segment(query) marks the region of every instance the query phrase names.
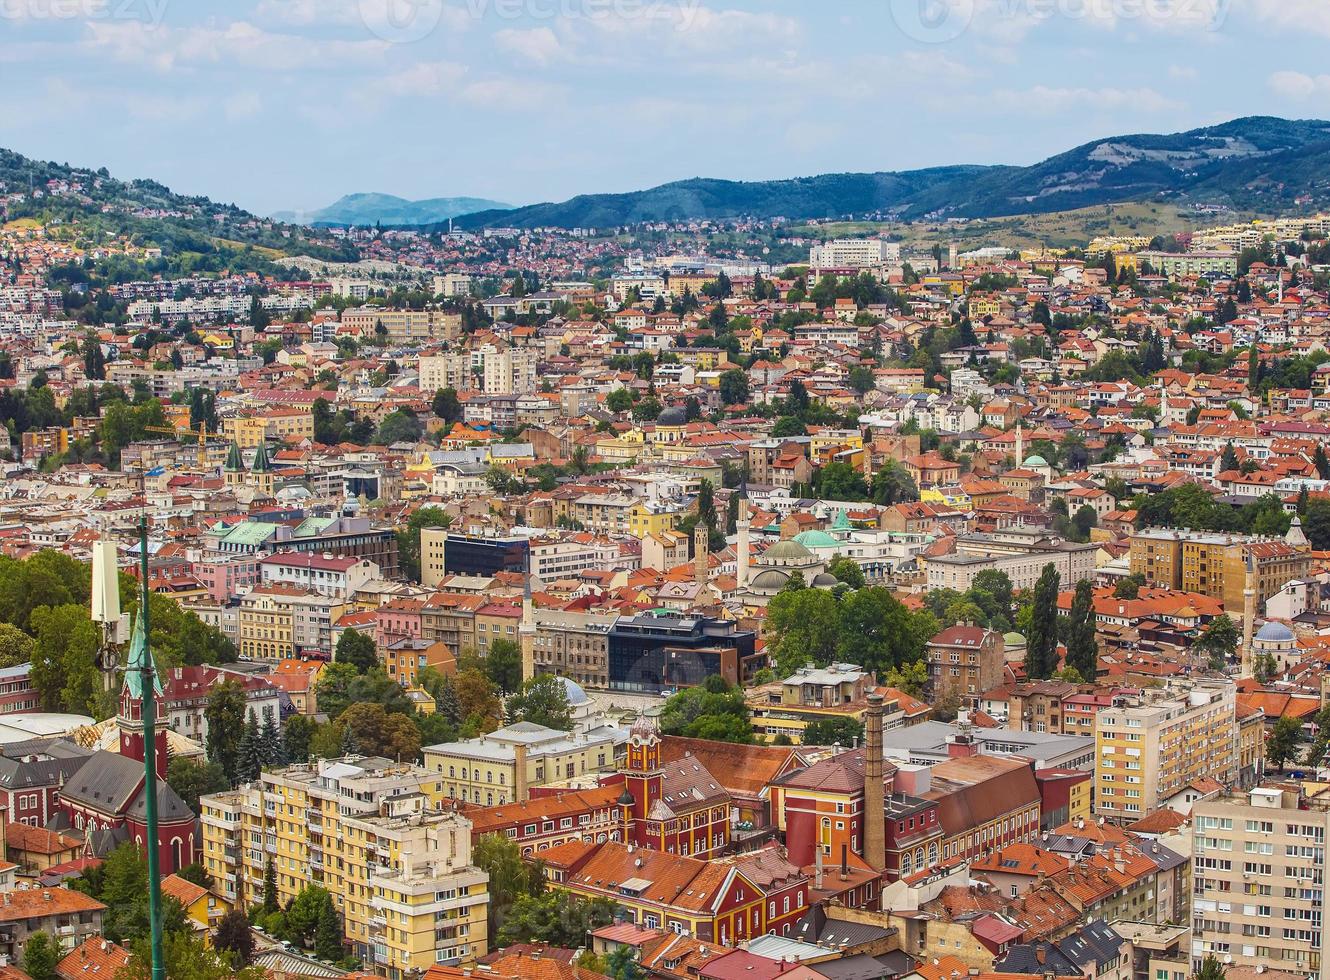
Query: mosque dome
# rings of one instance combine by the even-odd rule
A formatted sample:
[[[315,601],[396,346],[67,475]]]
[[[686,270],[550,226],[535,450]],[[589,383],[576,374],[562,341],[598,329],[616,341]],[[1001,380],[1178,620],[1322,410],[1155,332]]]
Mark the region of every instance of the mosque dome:
[[[752,588],[764,591],[779,591],[788,581],[789,577],[787,573],[773,569],[768,569],[755,576],[752,581]]]
[[[791,540],[809,549],[832,547],[838,547],[840,543],[825,531],[815,530],[803,531]]]
[[[590,703],[590,698],[580,686],[569,678],[560,676],[556,678],[564,686],[568,702],[571,707],[578,707]]]
[[[1264,624],[1256,634],[1255,639],[1259,641],[1278,643],[1294,642],[1295,638],[1294,634],[1285,624],[1273,621]]]
[[[785,540],[776,543],[766,550],[761,557],[764,562],[775,561],[793,561],[811,558],[813,554],[802,544],[795,540]]]

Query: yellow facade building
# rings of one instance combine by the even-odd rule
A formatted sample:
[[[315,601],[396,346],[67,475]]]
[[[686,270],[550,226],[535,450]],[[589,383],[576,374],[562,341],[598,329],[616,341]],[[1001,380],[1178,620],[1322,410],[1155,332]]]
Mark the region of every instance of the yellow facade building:
[[[349,756],[339,760],[323,760],[263,773],[259,780],[238,790],[201,797],[204,863],[224,897],[248,906],[262,899],[265,868],[272,862],[280,903],[285,905],[310,883],[327,889],[342,917],[345,936],[355,954],[379,974],[396,980],[444,961],[471,962],[487,952],[488,876],[472,864],[471,822],[462,815],[439,809],[439,780],[419,766]]]

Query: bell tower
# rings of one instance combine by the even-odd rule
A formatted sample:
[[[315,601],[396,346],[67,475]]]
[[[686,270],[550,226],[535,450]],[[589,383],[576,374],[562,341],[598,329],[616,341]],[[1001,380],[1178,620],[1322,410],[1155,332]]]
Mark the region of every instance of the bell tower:
[[[143,683],[143,668],[148,659],[148,638],[142,626],[142,606],[135,617],[120,696],[117,723],[120,735],[120,754],[144,763],[146,756],[142,707],[145,693]],[[156,767],[159,778],[165,778],[168,757],[167,748],[166,725],[158,723],[154,728],[154,734]],[[152,690],[146,695],[154,698],[158,707],[157,716],[161,718],[161,706],[163,691],[160,680],[154,673]]]

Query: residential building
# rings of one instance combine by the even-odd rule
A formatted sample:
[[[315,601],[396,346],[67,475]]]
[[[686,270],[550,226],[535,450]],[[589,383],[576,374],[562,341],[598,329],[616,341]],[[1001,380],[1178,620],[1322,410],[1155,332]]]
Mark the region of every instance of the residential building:
[[[1291,783],[1257,787],[1246,793],[1197,801],[1192,808],[1192,850],[1193,878],[1191,963],[1193,974],[1210,954],[1237,967],[1283,970],[1305,976],[1323,976],[1326,960],[1324,929],[1325,849],[1330,820],[1330,806],[1322,794],[1309,795]]]
[[[610,728],[588,733],[568,733],[521,721],[477,738],[423,747],[424,767],[437,777],[441,797],[488,807],[527,800],[532,788],[592,773],[611,773],[617,766],[616,747],[627,740],[627,733]]]
[[[69,952],[87,941],[101,936],[106,905],[83,893],[62,887],[37,888],[13,889],[0,893],[0,955],[6,963],[22,962],[29,938],[39,932],[47,934],[62,952]]]
[[[1154,528],[1140,531],[1131,537],[1130,571],[1145,577],[1145,586],[1200,593],[1220,600],[1231,614],[1241,614],[1249,577],[1259,609],[1271,597],[1279,593],[1289,581],[1305,577],[1311,568],[1312,559],[1308,549],[1281,541],[1218,533]]]
[[[225,899],[249,905],[262,895],[265,869],[270,860],[275,870],[279,900],[284,906],[311,882],[327,889],[342,918],[345,937],[354,953],[382,975],[397,980],[443,960],[473,961],[487,952],[488,875],[471,865],[471,823],[462,815],[437,808],[443,800],[434,774],[418,766],[350,756],[263,772],[259,780],[241,789],[202,797],[203,863]]]
[[[1096,715],[1096,755],[1094,809],[1096,815],[1118,822],[1134,821],[1150,813],[1191,782],[1204,777],[1232,786],[1239,773],[1239,738],[1234,687],[1230,681],[1201,680],[1184,689],[1170,689],[1115,697],[1113,704]]]
[[[998,631],[966,624],[957,624],[935,635],[927,644],[926,657],[934,702],[953,699],[959,704],[972,707],[978,704],[980,694],[1001,682],[1005,671],[1004,638]]]

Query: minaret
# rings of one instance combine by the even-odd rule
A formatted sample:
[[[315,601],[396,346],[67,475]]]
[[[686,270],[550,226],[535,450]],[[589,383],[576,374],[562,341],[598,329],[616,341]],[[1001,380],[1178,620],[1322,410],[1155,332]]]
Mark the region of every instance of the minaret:
[[[739,511],[736,522],[737,536],[737,572],[736,576],[738,586],[741,590],[747,586],[750,568],[750,544],[749,537],[750,525],[749,506],[745,491],[741,490],[741,495],[739,503]]]
[[[1160,412],[1160,425],[1164,426],[1168,426],[1168,419],[1169,409],[1168,402],[1167,385],[1165,382],[1161,387]]]
[[[709,530],[706,524],[699,520],[694,529],[694,578],[697,586],[705,586],[708,580]]]
[[[523,579],[524,587],[521,622],[519,628],[519,636],[521,657],[522,681],[526,682],[535,678],[534,651],[535,625],[534,620],[531,578],[530,554],[528,550]]]
[[[1244,608],[1243,617],[1243,639],[1240,653],[1241,663],[1239,680],[1254,677],[1253,650],[1253,639],[1256,610],[1256,594],[1251,555],[1246,557],[1245,574],[1245,587],[1243,593]]]
[[[1017,468],[1023,466],[1025,457],[1023,439],[1023,420],[1018,420],[1016,426],[1016,455],[1015,464]]]

